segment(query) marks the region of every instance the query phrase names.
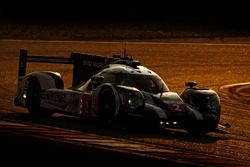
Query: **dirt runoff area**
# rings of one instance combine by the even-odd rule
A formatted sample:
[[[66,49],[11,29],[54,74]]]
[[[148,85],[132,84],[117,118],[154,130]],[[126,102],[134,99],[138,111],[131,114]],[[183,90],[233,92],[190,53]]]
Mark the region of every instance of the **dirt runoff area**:
[[[238,43],[250,43],[249,32],[245,29],[234,29],[229,27],[217,26],[207,26],[203,25],[197,26],[192,25],[172,24],[164,22],[160,23],[140,22],[109,22],[73,21],[66,20],[62,21],[25,21],[20,20],[10,21],[7,20],[3,21],[0,20],[0,39],[19,39],[42,40],[106,40],[111,41],[115,40],[128,41],[142,40],[153,41],[178,41],[193,42],[202,42],[231,43],[229,42]]]

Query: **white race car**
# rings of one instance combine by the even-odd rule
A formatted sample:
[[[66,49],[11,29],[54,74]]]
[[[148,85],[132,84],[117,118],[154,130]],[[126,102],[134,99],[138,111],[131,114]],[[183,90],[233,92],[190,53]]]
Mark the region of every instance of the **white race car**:
[[[110,58],[102,56],[76,53],[72,53],[70,58],[54,57],[36,56],[28,55],[27,50],[20,50],[19,75],[17,95],[15,99],[15,105],[26,107],[31,114],[46,115],[51,115],[56,112],[82,117],[95,117],[108,122],[114,122],[135,120],[149,127],[176,127],[185,129],[190,132],[203,133],[214,131],[217,127],[220,119],[220,102],[219,97],[215,91],[204,88],[203,89],[195,88],[196,82],[186,82],[187,87],[179,96],[176,92],[171,92],[163,80],[153,71],[139,64],[141,63],[126,56],[114,56]],[[58,72],[43,71],[33,72],[26,75],[26,62],[62,63],[67,64],[73,64],[73,78],[72,87],[65,89],[63,80]]]

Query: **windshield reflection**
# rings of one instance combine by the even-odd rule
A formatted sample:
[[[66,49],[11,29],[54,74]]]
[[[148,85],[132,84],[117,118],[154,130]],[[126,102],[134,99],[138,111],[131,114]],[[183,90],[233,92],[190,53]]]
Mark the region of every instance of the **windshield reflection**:
[[[146,75],[133,75],[129,74],[131,75],[119,75],[120,81],[118,84],[126,86],[134,87],[142,91],[150,92],[153,93],[157,93],[169,91],[168,87],[167,86],[158,76]]]

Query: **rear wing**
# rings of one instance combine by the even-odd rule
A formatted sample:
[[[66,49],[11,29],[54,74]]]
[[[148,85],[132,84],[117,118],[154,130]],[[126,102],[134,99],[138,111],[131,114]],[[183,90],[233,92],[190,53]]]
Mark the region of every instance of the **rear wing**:
[[[114,56],[110,58],[104,56],[87,54],[83,53],[71,53],[70,57],[69,58],[53,56],[44,56],[32,55],[28,55],[28,51],[23,49],[20,49],[19,65],[19,69],[18,74],[19,78],[22,77],[26,75],[26,71],[27,63],[29,62],[50,63],[68,64],[72,64],[73,66],[73,72],[72,87],[73,87],[79,84],[88,80],[91,76],[95,74],[101,69],[105,66],[117,60],[124,59],[118,56]]]

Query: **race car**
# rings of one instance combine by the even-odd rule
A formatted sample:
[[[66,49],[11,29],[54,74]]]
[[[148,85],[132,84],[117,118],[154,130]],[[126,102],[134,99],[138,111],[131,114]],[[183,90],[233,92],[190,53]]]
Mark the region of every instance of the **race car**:
[[[170,91],[165,82],[153,71],[141,65],[140,61],[134,60],[126,55],[121,56],[117,55],[110,57],[80,53],[72,53],[69,58],[50,56],[39,56],[29,55],[27,50],[21,49],[19,61],[18,84],[17,95],[13,103],[17,106],[27,107],[29,113],[39,115],[51,115],[55,113],[60,113],[77,116],[85,118],[96,118],[112,124],[114,122],[135,120],[146,127],[163,128],[181,128],[186,130],[191,133],[206,133],[214,131],[217,127],[220,121],[221,109],[220,100],[218,94],[213,90],[205,88],[196,88],[196,82],[186,82],[186,87],[181,94]],[[27,62],[37,62],[52,63],[73,64],[73,73],[72,86],[69,88],[64,88],[64,82],[61,76],[58,72],[46,71],[37,71],[26,75],[26,66]]]

